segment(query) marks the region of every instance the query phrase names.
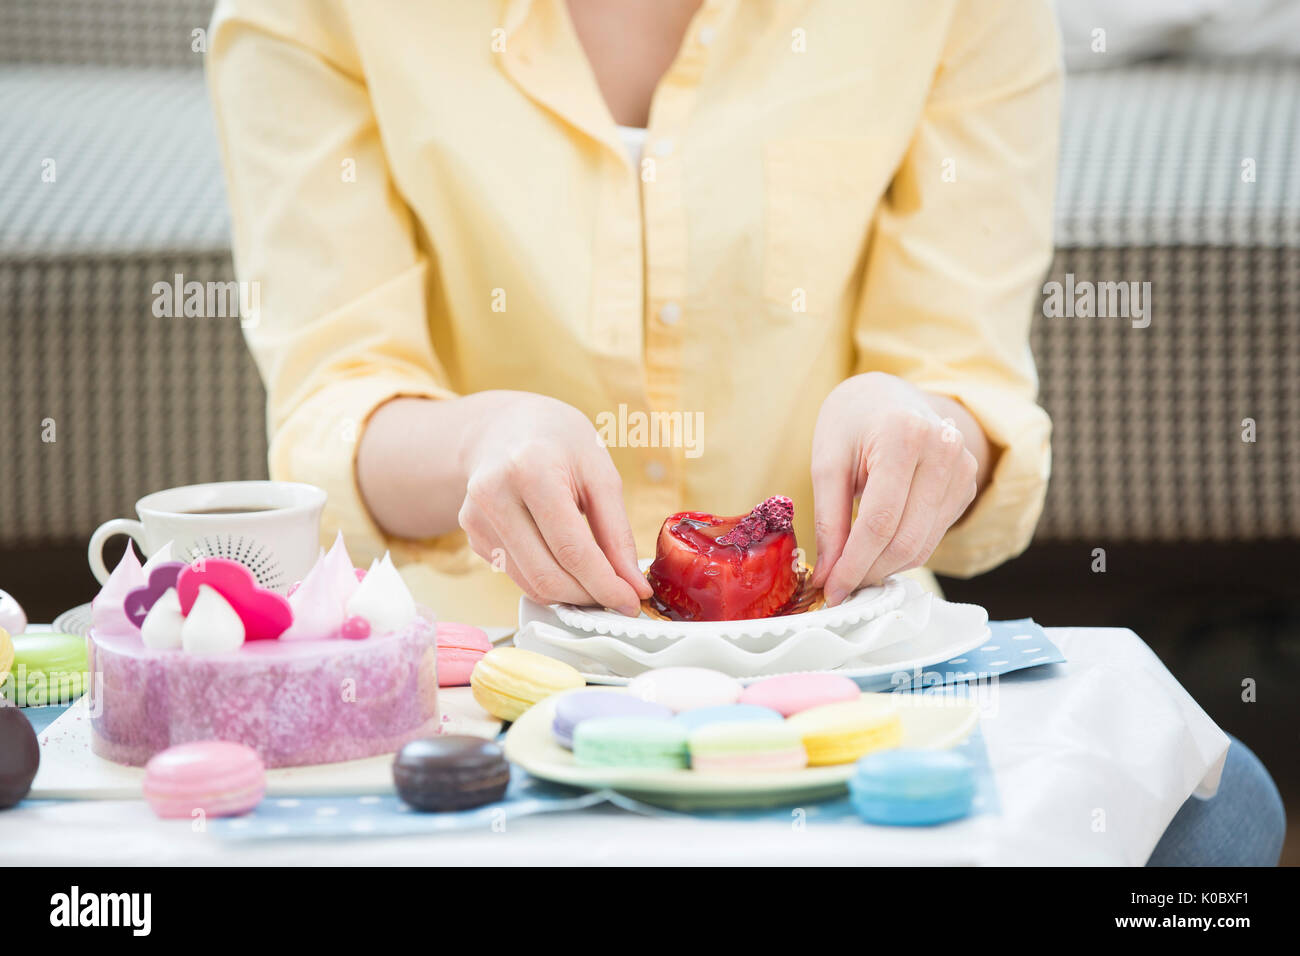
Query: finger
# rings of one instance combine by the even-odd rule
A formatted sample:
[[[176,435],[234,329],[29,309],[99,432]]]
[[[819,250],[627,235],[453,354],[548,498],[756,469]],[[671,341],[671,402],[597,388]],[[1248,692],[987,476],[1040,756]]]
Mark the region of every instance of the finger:
[[[823,587],[830,572],[842,553],[851,528],[854,485],[854,475],[848,463],[826,455],[819,459],[815,454],[812,469],[812,482],[814,497],[814,524],[816,535],[817,559],[811,581],[813,587]]]
[[[919,461],[913,478],[902,518],[893,537],[864,574],[858,586],[878,584],[887,576],[905,567],[920,555],[927,543],[936,521],[941,515],[953,471],[945,453],[929,453]]]
[[[458,524],[465,533],[468,542],[473,552],[497,570],[505,570],[505,554],[499,538],[484,515],[467,500],[458,514]]]
[[[638,564],[635,540],[624,506],[621,479],[610,461],[608,471],[588,481],[580,495],[582,507],[597,544],[619,577],[631,586],[638,599],[650,598],[652,590]]]
[[[586,589],[557,562],[525,503],[514,496],[498,500],[487,514],[510,559],[516,564],[521,577],[515,579],[523,589],[541,603],[567,603],[583,606],[598,603]]]
[[[858,587],[866,573],[894,537],[904,512],[910,486],[917,466],[918,454],[902,445],[895,453],[883,455],[883,460],[868,473],[859,508],[859,514],[850,532],[842,553],[830,571],[824,590],[827,606],[835,606]]]
[[[976,459],[968,451],[964,453],[952,475],[942,504],[921,553],[912,559],[902,570],[922,566],[936,550],[950,527],[960,519],[976,496],[976,475],[979,467]]]
[[[630,583],[620,578],[596,541],[591,530],[568,489],[559,484],[527,484],[523,490],[523,501],[555,561],[599,606],[612,608],[622,613],[634,616],[640,612],[640,600]]]
[[[537,592],[515,560],[510,555],[484,514],[476,509],[462,509],[458,520],[461,527],[465,531],[472,551],[490,565],[493,571],[506,573],[530,599],[539,604],[550,604],[553,599]]]

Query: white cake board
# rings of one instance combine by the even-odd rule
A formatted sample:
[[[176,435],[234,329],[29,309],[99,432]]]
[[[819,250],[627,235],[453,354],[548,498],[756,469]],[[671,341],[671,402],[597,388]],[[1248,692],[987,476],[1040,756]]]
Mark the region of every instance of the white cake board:
[[[28,799],[102,800],[142,798],[143,768],[123,766],[93,754],[86,697],[82,697],[40,734],[41,763]],[[269,770],[266,775],[266,793],[270,796],[324,796],[385,794],[393,792],[391,753],[357,761]],[[501,730],[501,722],[489,715],[473,700],[469,687],[440,688],[443,733],[495,738]]]

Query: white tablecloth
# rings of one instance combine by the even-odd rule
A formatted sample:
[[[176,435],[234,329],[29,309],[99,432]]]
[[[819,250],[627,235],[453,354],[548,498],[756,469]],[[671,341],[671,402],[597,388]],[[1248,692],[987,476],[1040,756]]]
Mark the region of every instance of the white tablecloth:
[[[837,823],[724,822],[644,817],[610,807],[512,820],[505,832],[459,832],[400,839],[284,840],[238,843],[191,831],[190,821],[158,821],[141,801],[86,801],[20,806],[0,814],[0,865],[143,864],[340,864],[667,864],[1143,864],[1178,807],[1194,792],[1207,797],[1216,789],[1229,741],[1135,634],[1125,629],[1055,628],[1047,630],[1070,662],[1011,675],[985,689],[982,725],[1002,804],[1002,813],[933,829],[883,828]]]

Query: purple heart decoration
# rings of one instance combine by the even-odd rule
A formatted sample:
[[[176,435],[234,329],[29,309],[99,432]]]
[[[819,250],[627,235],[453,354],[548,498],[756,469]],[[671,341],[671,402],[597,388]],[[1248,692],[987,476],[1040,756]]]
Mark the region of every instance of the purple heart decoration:
[[[142,624],[149,611],[167,589],[176,587],[179,574],[187,566],[184,562],[172,561],[160,563],[152,569],[146,585],[128,592],[124,600],[124,611],[128,619],[138,627]]]

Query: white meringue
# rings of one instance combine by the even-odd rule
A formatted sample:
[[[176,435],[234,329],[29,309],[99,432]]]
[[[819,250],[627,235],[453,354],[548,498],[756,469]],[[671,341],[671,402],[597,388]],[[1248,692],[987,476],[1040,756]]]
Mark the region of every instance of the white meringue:
[[[219,592],[207,585],[200,585],[197,597],[181,628],[182,647],[188,653],[219,653],[237,650],[245,642],[245,629],[242,621],[233,608]]]
[[[11,637],[16,636],[24,632],[28,622],[24,611],[20,604],[6,591],[0,590],[0,627],[9,633]]]
[[[335,574],[323,554],[288,599],[293,616],[291,626],[278,637],[283,641],[306,640],[322,640],[337,637],[345,616],[344,600],[338,593]]]
[[[173,541],[169,540],[151,556],[145,562],[142,569],[145,578],[148,579],[151,571],[158,565],[165,562],[169,562],[173,560]]]
[[[182,644],[182,629],[185,619],[181,611],[178,593],[175,588],[168,588],[156,601],[145,617],[140,627],[142,641],[147,647],[159,650],[180,648]]]
[[[112,572],[99,593],[92,601],[92,627],[102,633],[123,635],[138,631],[137,625],[129,619],[124,610],[124,599],[129,592],[146,584],[146,577],[132,546],[129,542],[122,558]]]
[[[346,606],[347,616],[359,616],[369,622],[372,636],[398,631],[410,624],[417,615],[415,600],[392,562],[390,554],[386,552],[382,560],[374,562]]]
[[[353,564],[340,531],[324,559],[325,571],[333,586],[334,591],[341,606],[345,607],[359,586]]]

